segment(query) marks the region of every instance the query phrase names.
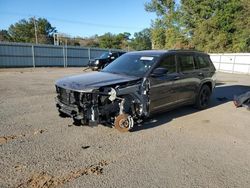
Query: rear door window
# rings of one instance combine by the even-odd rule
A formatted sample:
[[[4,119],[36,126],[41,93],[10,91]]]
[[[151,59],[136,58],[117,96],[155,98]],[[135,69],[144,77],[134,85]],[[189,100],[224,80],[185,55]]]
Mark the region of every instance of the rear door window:
[[[159,67],[163,67],[167,69],[168,71],[168,73],[172,73],[176,72],[176,65],[175,56],[173,55],[169,56],[166,56],[162,61],[159,66]]]
[[[194,60],[194,59],[192,55],[180,55],[176,56],[178,57],[179,67],[180,65],[180,71],[183,72],[187,71],[191,71],[195,69]]]

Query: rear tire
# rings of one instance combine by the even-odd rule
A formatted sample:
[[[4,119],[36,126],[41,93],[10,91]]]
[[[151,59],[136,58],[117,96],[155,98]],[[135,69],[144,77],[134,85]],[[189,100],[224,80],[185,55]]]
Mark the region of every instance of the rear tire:
[[[211,93],[211,88],[210,90],[209,86],[205,85],[204,84],[200,90],[195,103],[195,107],[200,110],[206,109],[208,106],[210,101]]]
[[[104,69],[107,65],[108,64],[105,64],[101,66],[100,70]]]

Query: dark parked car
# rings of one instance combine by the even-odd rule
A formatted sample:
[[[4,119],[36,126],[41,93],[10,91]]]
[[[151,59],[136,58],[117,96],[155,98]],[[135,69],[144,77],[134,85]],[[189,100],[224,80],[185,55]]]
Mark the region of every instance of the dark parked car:
[[[95,60],[90,60],[89,62],[89,66],[90,66],[92,70],[98,70],[102,69],[110,63],[125,53],[126,52],[105,52],[98,58],[93,59]]]
[[[83,124],[99,124],[97,123],[111,124],[120,131],[127,131],[131,129],[135,123],[141,121],[151,115],[160,111],[164,111],[185,105],[194,104],[199,109],[204,109],[208,107],[210,97],[215,86],[215,68],[212,63],[208,54],[195,51],[173,50],[167,51],[147,51],[129,52],[114,61],[99,72],[94,72],[62,78],[56,82],[57,99],[57,106],[60,113],[71,117],[77,122]]]

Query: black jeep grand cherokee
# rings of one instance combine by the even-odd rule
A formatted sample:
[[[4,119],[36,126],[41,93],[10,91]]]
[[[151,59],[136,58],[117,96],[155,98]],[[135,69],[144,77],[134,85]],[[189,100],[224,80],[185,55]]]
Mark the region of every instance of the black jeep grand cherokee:
[[[123,55],[111,63],[100,72],[94,72],[68,77],[61,79],[56,82],[56,90],[58,94],[56,99],[58,109],[61,114],[71,116],[77,122],[83,124],[90,124],[107,123],[112,125],[120,131],[127,131],[131,129],[135,123],[140,121],[159,111],[163,111],[189,104],[194,104],[199,109],[204,109],[208,106],[210,97],[215,86],[215,68],[212,63],[208,54],[195,51],[173,50],[167,51],[144,51],[130,52]]]

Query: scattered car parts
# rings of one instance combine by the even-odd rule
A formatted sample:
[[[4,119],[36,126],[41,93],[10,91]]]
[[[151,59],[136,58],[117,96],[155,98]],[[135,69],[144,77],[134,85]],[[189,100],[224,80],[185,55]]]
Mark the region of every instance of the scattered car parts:
[[[235,106],[238,107],[242,107],[240,106],[246,107],[249,111],[250,109],[250,91],[248,92],[247,92],[238,96],[234,96],[234,101],[233,101]]]

